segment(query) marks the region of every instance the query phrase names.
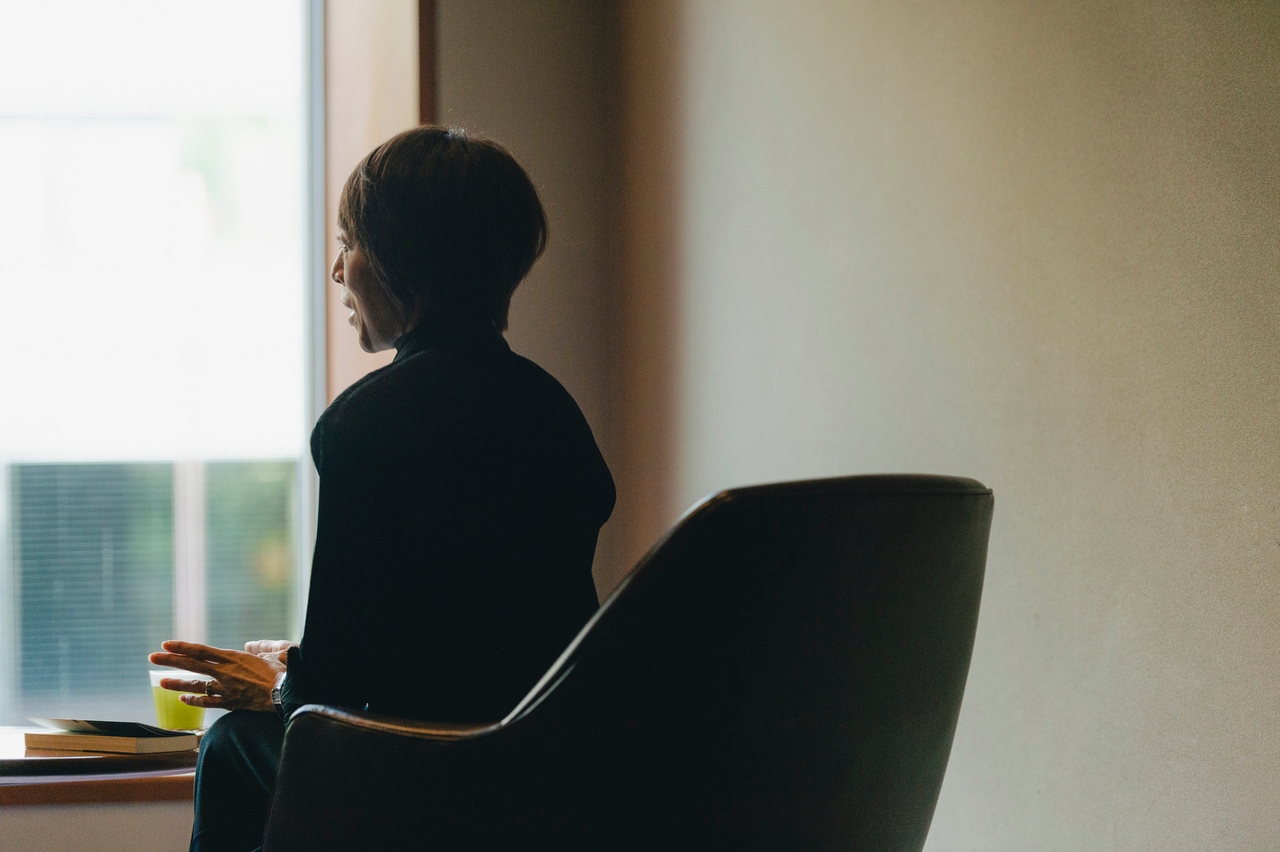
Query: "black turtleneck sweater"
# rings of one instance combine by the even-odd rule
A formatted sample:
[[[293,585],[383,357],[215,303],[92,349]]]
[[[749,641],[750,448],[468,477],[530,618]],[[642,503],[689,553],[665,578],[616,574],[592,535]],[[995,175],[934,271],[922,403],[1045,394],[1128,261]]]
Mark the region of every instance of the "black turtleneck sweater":
[[[503,718],[535,683],[598,607],[591,569],[598,531],[612,511],[616,490],[589,427],[574,400],[556,380],[532,362],[513,353],[495,329],[447,330],[426,324],[399,339],[394,362],[351,385],[321,416],[310,439],[320,484],[319,513],[304,636],[300,649],[291,650],[283,696],[286,712],[313,702],[436,721],[488,721]]]

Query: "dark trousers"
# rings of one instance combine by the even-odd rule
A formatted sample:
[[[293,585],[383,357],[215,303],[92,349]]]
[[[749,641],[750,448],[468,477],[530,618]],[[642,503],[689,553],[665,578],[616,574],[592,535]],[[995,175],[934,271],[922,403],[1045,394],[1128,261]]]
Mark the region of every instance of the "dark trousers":
[[[249,852],[260,847],[275,781],[284,733],[283,723],[274,712],[233,711],[218,719],[203,737],[198,760],[195,783],[195,817],[190,852]]]

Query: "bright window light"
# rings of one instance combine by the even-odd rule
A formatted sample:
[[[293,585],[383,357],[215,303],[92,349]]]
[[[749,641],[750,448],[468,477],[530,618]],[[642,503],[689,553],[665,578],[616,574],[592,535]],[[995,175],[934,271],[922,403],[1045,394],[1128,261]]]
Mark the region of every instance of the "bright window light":
[[[0,349],[0,723],[21,723],[26,716],[152,720],[146,653],[173,636],[234,647],[250,639],[296,635],[300,478],[306,469],[305,350],[307,7],[303,0],[222,0],[216,3],[128,0],[44,0],[4,5],[0,73],[0,229],[5,245],[0,297],[7,322]]]
[[[295,456],[303,438],[303,27],[297,2],[71,2],[63,0],[7,6],[5,51],[0,51],[0,231],[7,245],[3,293],[8,328],[0,338],[0,388],[5,400],[0,422],[0,456],[13,460],[123,460]]]

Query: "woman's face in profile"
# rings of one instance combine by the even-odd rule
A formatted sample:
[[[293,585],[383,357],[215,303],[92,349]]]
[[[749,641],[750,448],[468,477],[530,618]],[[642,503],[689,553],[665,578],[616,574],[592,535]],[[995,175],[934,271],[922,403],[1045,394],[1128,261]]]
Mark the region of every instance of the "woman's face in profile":
[[[392,348],[396,339],[405,331],[401,314],[382,281],[378,279],[359,245],[349,242],[344,234],[339,234],[340,247],[331,270],[331,279],[342,287],[341,303],[351,311],[347,321],[357,330],[360,346],[364,351],[372,353]]]

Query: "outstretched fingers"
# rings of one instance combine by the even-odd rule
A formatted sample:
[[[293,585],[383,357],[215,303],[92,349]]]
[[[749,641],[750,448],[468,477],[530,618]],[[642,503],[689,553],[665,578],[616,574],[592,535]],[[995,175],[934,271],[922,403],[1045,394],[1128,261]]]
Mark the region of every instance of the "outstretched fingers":
[[[160,679],[159,684],[163,689],[189,693],[207,694],[207,689],[210,679],[194,679],[167,677]]]
[[[183,703],[191,706],[209,709],[223,709],[226,705],[226,700],[223,696],[198,694],[181,694],[178,699]]]
[[[206,662],[197,658],[180,654],[161,652],[156,652],[149,655],[148,659],[151,664],[188,671],[200,674],[213,675],[217,672],[217,664]]]
[[[207,645],[179,640],[167,640],[162,643],[162,648],[171,653],[216,663],[223,663],[229,661],[236,652]]]

